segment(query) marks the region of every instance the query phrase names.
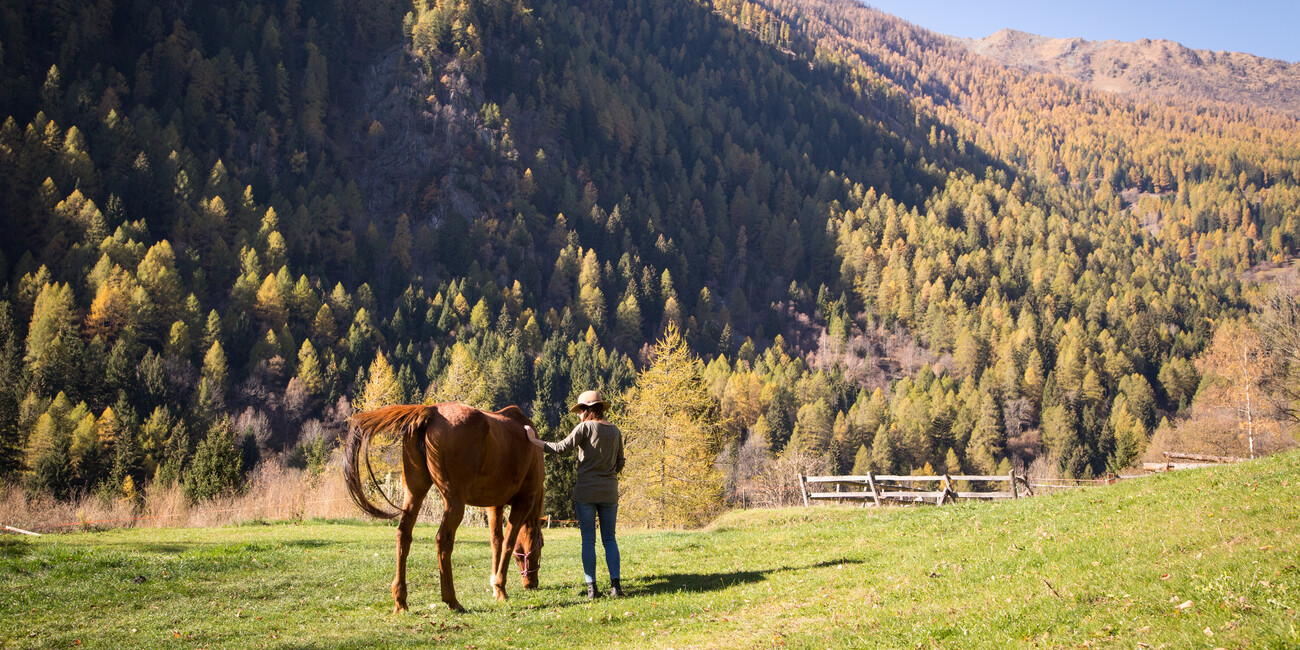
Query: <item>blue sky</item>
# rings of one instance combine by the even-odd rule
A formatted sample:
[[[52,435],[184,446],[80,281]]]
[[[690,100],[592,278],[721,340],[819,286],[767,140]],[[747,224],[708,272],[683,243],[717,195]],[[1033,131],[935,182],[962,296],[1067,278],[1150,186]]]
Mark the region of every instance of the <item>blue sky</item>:
[[[865,0],[866,4],[934,31],[955,36],[981,38],[1006,27],[1051,37],[1131,41],[1145,38],[1174,40],[1194,49],[1235,51],[1300,63],[1300,0],[1181,0],[1090,0],[1086,2],[1073,0]]]

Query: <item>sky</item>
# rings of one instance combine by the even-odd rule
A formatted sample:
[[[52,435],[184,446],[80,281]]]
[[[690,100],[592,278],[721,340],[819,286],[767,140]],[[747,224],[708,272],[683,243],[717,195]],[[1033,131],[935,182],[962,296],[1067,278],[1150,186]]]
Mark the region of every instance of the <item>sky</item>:
[[[1292,62],[1300,62],[1300,0],[1087,0],[863,0],[866,4],[936,32],[960,37],[983,38],[1005,27],[1055,38],[1081,37],[1087,40],[1107,40],[1134,41],[1144,38],[1173,40],[1193,49],[1242,52]]]

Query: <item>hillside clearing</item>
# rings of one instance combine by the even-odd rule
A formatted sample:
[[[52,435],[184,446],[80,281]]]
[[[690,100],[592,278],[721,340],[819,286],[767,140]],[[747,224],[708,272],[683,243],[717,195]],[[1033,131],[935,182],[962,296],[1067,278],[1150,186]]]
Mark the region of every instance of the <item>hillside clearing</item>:
[[[456,581],[468,614],[455,615],[439,603],[432,526],[417,526],[411,559],[411,614],[391,614],[392,528],[378,523],[327,522],[192,529],[144,529],[0,538],[0,635],[6,647],[108,647],[289,647],[422,646],[441,640],[459,647],[549,647],[611,645],[630,647],[1060,647],[1296,647],[1299,580],[1295,524],[1300,454],[1293,453],[1241,465],[1156,476],[1107,487],[1004,503],[872,510],[832,507],[734,512],[700,531],[625,530],[621,537],[628,599],[588,602],[580,596],[577,531],[548,530],[540,590],[524,594],[512,576],[512,600],[497,605],[486,592],[486,530],[462,528],[455,553]]]

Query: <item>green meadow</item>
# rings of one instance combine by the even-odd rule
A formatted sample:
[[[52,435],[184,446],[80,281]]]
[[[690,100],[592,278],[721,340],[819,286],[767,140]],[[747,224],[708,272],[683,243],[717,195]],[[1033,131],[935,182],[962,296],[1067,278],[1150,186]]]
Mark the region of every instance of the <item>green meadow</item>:
[[[486,529],[462,527],[454,554],[457,592],[468,612],[452,613],[439,600],[433,525],[418,525],[410,563],[410,613],[393,614],[389,588],[393,567],[394,527],[370,522],[314,521],[193,529],[125,529],[30,537],[0,536],[0,635],[5,647],[410,647],[505,648],[618,646],[623,647],[1141,648],[1300,648],[1297,613],[1300,604],[1299,455],[1293,453],[1238,465],[1149,477],[1113,485],[1008,502],[875,510],[840,506],[732,512],[701,531],[622,530],[620,538],[627,598],[587,601],[582,594],[577,530],[547,530],[540,589],[524,593],[512,573],[510,600],[494,602],[488,590]]]

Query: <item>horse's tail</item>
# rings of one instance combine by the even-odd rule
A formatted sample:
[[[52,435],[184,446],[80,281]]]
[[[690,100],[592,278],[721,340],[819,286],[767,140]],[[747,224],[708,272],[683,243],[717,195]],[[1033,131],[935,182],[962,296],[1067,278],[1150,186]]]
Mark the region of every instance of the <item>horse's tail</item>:
[[[374,434],[383,431],[393,431],[401,433],[403,454],[407,453],[406,439],[411,436],[419,436],[426,426],[432,422],[437,413],[436,407],[421,405],[394,405],[352,415],[351,426],[344,453],[344,478],[350,496],[360,509],[374,517],[384,519],[394,519],[401,514],[401,509],[384,495],[384,499],[392,507],[392,511],[383,510],[368,500],[362,483],[360,459],[364,459],[365,468],[372,483],[377,484],[370,466],[368,453],[370,440]],[[423,450],[423,445],[419,443],[418,448]]]

